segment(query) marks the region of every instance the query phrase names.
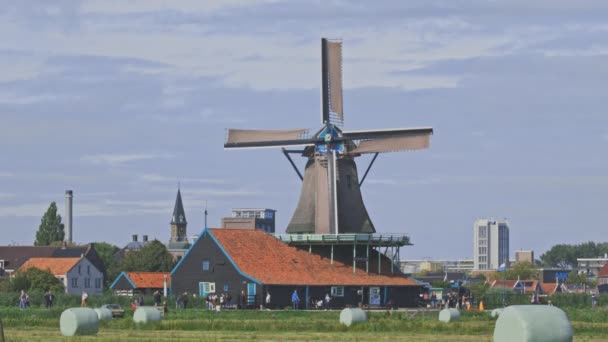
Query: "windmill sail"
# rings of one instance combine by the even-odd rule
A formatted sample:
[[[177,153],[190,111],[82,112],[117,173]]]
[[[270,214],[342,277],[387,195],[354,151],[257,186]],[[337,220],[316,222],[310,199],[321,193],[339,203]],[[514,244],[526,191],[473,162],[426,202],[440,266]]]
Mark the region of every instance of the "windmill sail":
[[[278,130],[257,130],[235,129],[228,129],[226,140],[224,146],[226,148],[260,147],[282,146],[301,145],[312,145],[317,140],[307,138],[308,129]]]
[[[331,41],[327,39],[322,39],[322,103],[323,107],[322,116],[322,123],[342,124],[344,119],[343,108],[342,85],[342,41]]]
[[[379,130],[371,131],[344,132],[344,139],[349,139],[355,142],[355,147],[350,149],[350,153],[355,154],[371,153],[394,152],[413,150],[426,149],[430,147],[430,137],[433,132],[432,128],[413,128],[411,129]]]

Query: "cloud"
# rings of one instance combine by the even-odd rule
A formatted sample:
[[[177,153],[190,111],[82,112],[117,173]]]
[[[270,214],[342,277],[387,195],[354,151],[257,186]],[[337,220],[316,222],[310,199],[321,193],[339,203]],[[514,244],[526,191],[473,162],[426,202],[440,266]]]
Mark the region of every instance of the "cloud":
[[[99,165],[105,164],[111,166],[119,166],[123,164],[137,161],[159,159],[170,159],[176,157],[172,154],[151,154],[147,153],[139,154],[135,153],[133,154],[99,154],[87,155],[83,156],[80,160],[84,162]]]
[[[46,202],[44,203],[32,203],[13,205],[6,205],[0,206],[0,217],[42,217],[48,208],[50,203]],[[110,210],[106,207],[97,204],[85,203],[77,203],[74,208],[75,208],[73,214],[75,217],[98,216],[113,216],[119,212]],[[64,209],[60,207],[58,209],[58,213],[63,216]]]
[[[200,178],[186,178],[168,177],[156,174],[144,174],[139,178],[143,181],[148,182],[165,182],[174,184],[178,182],[189,183],[196,183],[217,184],[223,184],[227,182],[222,179]]]

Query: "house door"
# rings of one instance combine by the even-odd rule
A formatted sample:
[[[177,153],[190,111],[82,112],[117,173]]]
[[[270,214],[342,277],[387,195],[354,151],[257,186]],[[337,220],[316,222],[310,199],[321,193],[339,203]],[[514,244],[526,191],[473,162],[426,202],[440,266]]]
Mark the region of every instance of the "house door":
[[[381,304],[380,287],[370,287],[369,290],[369,304],[372,305],[379,305]]]
[[[254,304],[254,301],[256,293],[256,284],[254,283],[248,283],[247,290],[248,288],[248,302],[247,300],[248,305]]]

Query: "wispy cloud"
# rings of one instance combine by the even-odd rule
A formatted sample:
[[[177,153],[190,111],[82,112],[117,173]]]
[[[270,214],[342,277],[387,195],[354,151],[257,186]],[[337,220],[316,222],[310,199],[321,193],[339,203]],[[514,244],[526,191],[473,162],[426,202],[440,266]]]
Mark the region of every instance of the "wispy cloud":
[[[170,159],[176,157],[172,154],[168,154],[135,153],[131,154],[99,154],[87,155],[83,156],[80,160],[84,162],[99,165],[103,164],[113,166],[118,166],[126,163],[140,161],[144,160],[161,159]]]
[[[201,178],[186,178],[168,177],[156,174],[144,174],[139,178],[143,181],[148,182],[161,182],[172,183],[174,184],[178,182],[191,183],[196,183],[217,184],[223,184],[227,182],[223,179]]]

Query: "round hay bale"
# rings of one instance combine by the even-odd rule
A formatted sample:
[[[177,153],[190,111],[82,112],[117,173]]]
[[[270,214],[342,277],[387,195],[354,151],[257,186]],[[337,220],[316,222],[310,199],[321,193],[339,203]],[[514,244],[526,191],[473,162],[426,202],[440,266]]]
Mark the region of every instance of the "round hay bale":
[[[494,342],[518,341],[519,342],[573,342],[573,330],[566,313],[562,310],[553,306],[535,305],[516,305],[505,308],[499,316],[496,322],[493,339]]]
[[[341,311],[339,319],[340,323],[346,325],[344,326],[350,327],[353,323],[364,322],[368,319],[367,318],[366,314],[362,309],[358,308],[346,308]]]
[[[98,316],[99,321],[110,320],[113,318],[112,311],[106,308],[96,308],[94,309]]]
[[[99,325],[99,321],[98,314],[92,308],[70,308],[63,311],[60,317],[60,330],[63,336],[88,335],[95,335],[98,333]]]
[[[492,318],[496,318],[500,316],[500,315],[504,309],[502,308],[496,308],[491,311],[491,316]]]
[[[460,319],[460,313],[458,309],[452,308],[447,308],[442,310],[441,310],[439,314],[439,321],[443,322],[448,323],[452,321]]]
[[[133,318],[134,323],[147,323],[156,321],[160,321],[162,318],[161,312],[158,308],[149,306],[149,307],[142,306],[137,309],[134,313]]]

